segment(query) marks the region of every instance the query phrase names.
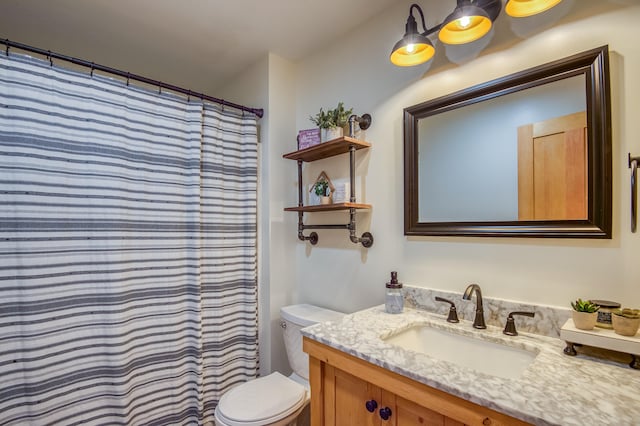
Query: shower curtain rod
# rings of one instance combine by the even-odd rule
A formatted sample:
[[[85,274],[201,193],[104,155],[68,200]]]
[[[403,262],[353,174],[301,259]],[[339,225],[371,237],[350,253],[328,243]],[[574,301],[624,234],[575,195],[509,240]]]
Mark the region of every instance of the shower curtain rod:
[[[47,57],[51,61],[57,59],[90,68],[92,71],[96,70],[119,76],[127,79],[127,83],[131,80],[135,80],[143,83],[177,92],[188,96],[192,96],[215,103],[255,114],[259,118],[263,118],[264,110],[260,108],[253,108],[237,104],[217,98],[201,93],[196,92],[166,83],[127,72],[80,59],[68,56],[5,39],[0,39],[0,43],[4,44],[7,47],[5,52],[8,57],[10,47],[39,54]]]

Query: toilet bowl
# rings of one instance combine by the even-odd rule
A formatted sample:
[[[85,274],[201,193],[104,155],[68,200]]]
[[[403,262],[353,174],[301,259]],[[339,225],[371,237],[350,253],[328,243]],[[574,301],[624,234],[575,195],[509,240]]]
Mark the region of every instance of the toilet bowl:
[[[308,380],[308,355],[302,351],[302,335],[299,331],[304,327],[320,322],[338,319],[345,314],[307,304],[284,306],[280,311],[286,351],[289,362],[294,372],[288,377],[277,372],[246,382],[231,389],[222,396],[215,410],[215,421],[217,426],[293,426],[311,398]]]

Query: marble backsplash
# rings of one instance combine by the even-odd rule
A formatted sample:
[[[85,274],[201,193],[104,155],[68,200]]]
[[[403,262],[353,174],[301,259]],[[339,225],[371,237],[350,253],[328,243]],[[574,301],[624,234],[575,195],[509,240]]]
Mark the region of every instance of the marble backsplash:
[[[571,309],[566,309],[554,307],[516,302],[486,297],[483,294],[483,301],[486,324],[504,328],[509,313],[517,311],[535,312],[535,317],[514,316],[517,330],[556,338],[560,337],[560,329],[571,315]],[[455,303],[459,318],[473,322],[475,315],[476,299],[475,295],[468,301],[462,299],[462,293],[449,292],[405,285],[403,291],[406,306],[440,314],[445,316],[448,314],[450,305],[447,303],[434,301],[436,296],[450,300]]]

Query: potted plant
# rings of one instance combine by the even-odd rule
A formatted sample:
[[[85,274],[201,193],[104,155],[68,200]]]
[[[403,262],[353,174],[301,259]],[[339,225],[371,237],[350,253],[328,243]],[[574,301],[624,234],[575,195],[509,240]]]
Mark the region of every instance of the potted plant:
[[[320,197],[321,204],[331,204],[329,183],[325,178],[321,178],[315,182],[313,190],[316,195]]]
[[[570,302],[573,309],[572,316],[575,327],[584,330],[590,330],[594,328],[597,320],[597,311],[599,310],[599,306],[589,301],[584,301],[579,298],[574,302]]]
[[[326,113],[321,107],[318,114],[309,117],[312,122],[321,129],[321,139],[323,142],[341,137],[343,136],[344,128],[347,124],[353,109],[345,109],[343,102],[339,102],[336,108],[327,110]]]
[[[625,336],[635,336],[640,326],[640,309],[633,309],[626,308],[622,309],[617,309],[612,311],[612,324],[615,333]]]

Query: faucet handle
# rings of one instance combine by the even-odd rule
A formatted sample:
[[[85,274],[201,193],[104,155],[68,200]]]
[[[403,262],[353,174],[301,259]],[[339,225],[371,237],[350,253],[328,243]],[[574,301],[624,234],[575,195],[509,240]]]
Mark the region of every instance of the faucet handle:
[[[535,312],[531,312],[515,311],[516,312],[511,312],[508,316],[505,327],[503,331],[504,335],[517,336],[518,334],[515,326],[515,322],[513,316],[514,315],[518,315],[531,317],[535,317]]]
[[[435,297],[435,300],[441,302],[449,303],[451,305],[449,311],[447,321],[451,323],[458,323],[459,321],[457,314],[457,310],[455,304],[451,301],[447,299],[445,299],[441,297]]]

